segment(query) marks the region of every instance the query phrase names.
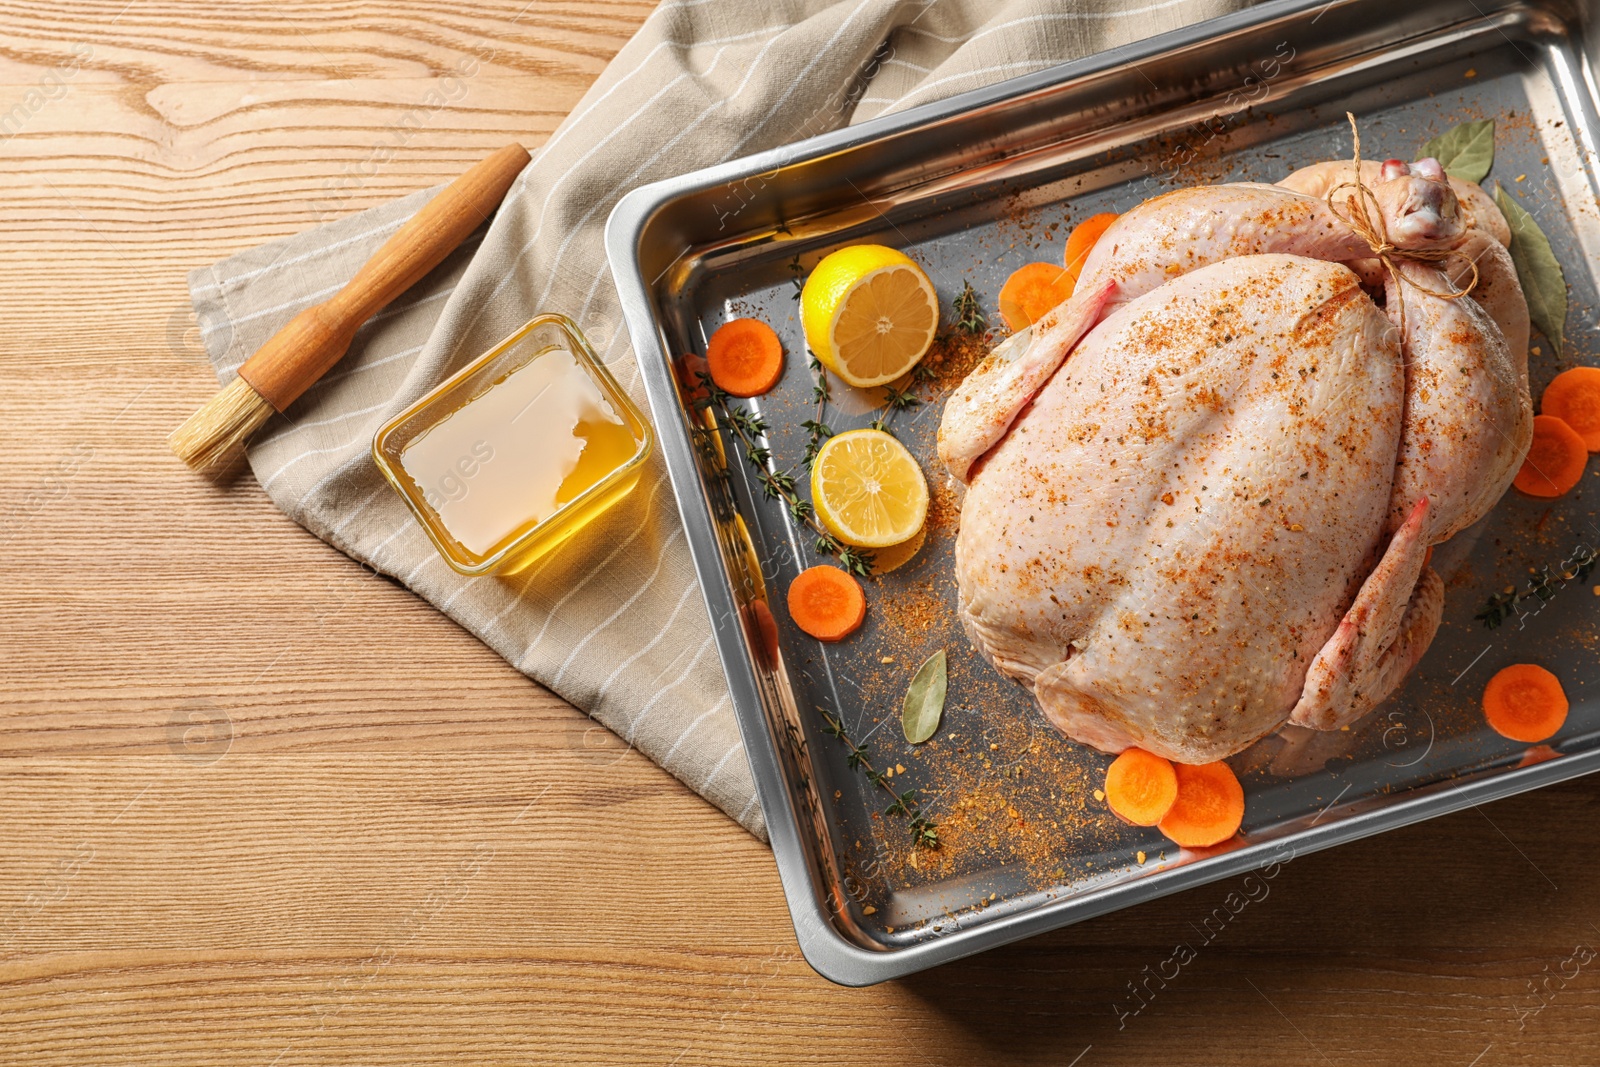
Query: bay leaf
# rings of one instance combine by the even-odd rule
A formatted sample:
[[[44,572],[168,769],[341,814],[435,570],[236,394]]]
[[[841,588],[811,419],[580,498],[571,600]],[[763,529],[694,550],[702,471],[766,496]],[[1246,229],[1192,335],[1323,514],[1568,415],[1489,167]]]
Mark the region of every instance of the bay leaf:
[[[1438,160],[1449,176],[1478,184],[1486,177],[1493,165],[1495,124],[1493,119],[1461,123],[1423,145],[1418,158],[1432,157]]]
[[[912,743],[920,743],[932,738],[940,723],[947,690],[947,668],[945,651],[941,649],[932,655],[920,666],[911,682],[903,702],[901,719],[905,738]]]
[[[1532,324],[1549,339],[1556,354],[1560,354],[1564,341],[1564,324],[1568,308],[1568,297],[1563,271],[1552,250],[1548,239],[1530,214],[1497,183],[1495,189],[1495,200],[1509,226],[1512,236],[1510,252],[1520,283],[1527,301]]]

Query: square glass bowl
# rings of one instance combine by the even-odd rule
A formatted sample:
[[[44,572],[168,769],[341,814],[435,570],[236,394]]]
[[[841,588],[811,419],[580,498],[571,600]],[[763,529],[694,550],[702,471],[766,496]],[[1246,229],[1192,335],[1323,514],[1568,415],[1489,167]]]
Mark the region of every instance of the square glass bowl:
[[[563,315],[542,313],[445,381],[378,430],[371,449],[378,468],[401,496],[447,563],[460,574],[515,573],[549,552],[625,495],[636,483],[653,443],[652,433],[642,414],[609,374],[575,324]],[[542,519],[529,514],[491,544],[476,551],[463,544],[434,506],[447,494],[471,492],[473,478],[483,470],[483,449],[463,450],[458,471],[447,471],[443,484],[426,488],[405,461],[408,448],[453,416],[470,419],[480,416],[463,410],[536,361],[561,352],[569,352],[620,421],[632,446],[619,436],[609,444],[608,471]],[[490,442],[489,455],[529,471],[542,457],[503,448],[495,453]]]

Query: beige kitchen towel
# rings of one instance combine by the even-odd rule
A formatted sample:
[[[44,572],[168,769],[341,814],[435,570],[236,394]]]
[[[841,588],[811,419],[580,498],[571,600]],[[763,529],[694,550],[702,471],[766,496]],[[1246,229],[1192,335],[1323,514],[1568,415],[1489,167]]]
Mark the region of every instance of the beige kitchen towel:
[[[613,203],[637,186],[1002,80],[1244,6],[1244,0],[667,0],[652,15],[526,168],[488,229],[367,326],[337,369],[261,433],[248,454],[253,473],[274,502],[303,526],[341,551],[399,580],[488,644],[519,670],[576,705],[758,835],[763,823],[664,468],[655,458],[632,496],[582,536],[515,577],[462,578],[447,567],[371,462],[369,445],[380,424],[539,311],[562,311],[577,321],[625,389],[645,404],[603,249],[602,230]],[[432,194],[430,190],[237,255],[190,276],[193,303],[220,382],[297,311],[334,293],[378,246]],[[490,44],[463,58],[432,92],[447,101],[493,57]],[[331,182],[317,208],[333,216],[355,175]]]

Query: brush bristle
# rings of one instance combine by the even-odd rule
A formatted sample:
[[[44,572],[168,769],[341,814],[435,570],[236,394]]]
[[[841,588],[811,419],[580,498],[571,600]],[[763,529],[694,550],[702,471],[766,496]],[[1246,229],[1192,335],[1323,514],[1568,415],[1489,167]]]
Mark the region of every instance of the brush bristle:
[[[196,471],[211,472],[225,465],[239,454],[247,441],[273,414],[274,408],[241,378],[236,377],[215,396],[198,410],[169,436],[168,443],[174,454]]]

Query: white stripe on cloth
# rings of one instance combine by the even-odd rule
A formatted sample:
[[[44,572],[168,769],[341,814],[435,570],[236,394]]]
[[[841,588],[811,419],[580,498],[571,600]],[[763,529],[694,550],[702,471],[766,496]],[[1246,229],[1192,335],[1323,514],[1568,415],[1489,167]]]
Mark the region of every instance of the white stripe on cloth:
[[[324,455],[346,451],[357,443],[353,439],[330,447],[309,449],[298,454],[283,464],[271,475],[260,483],[263,490],[268,490],[280,477],[297,464],[315,456]],[[302,496],[302,501],[312,494],[308,493]]]
[[[623,661],[602,683],[596,692],[596,701],[601,698],[620,674],[635,662],[655,648],[669,633],[673,622],[687,601],[690,594],[699,591],[698,581],[691,579],[686,585],[674,608],[653,639]]]
[[[318,302],[320,298],[331,296],[344,287],[341,283],[307,294],[300,295],[276,305],[227,319],[213,322],[200,328],[199,332],[203,336],[226,327],[231,330],[241,324],[278,313],[287,309],[308,307]]]
[[[484,581],[481,577],[466,578],[461,582],[456,590],[439,605],[439,611],[447,613],[450,605],[461,595],[471,589],[479,588]],[[515,602],[521,597],[513,597],[511,601]],[[499,587],[491,583],[492,588]]]
[[[700,785],[698,789],[704,793],[734,754],[742,751],[742,741],[734,741],[723,756],[711,769]],[[748,812],[750,804],[748,804],[735,819],[741,821]],[[754,796],[750,799],[754,801]]]
[[[735,818],[736,821],[742,823],[748,815],[750,811],[757,803],[759,799],[758,794],[752,793],[751,797]],[[736,745],[734,750],[736,750],[741,746]],[[727,757],[723,757],[725,763]],[[706,784],[709,785],[709,778]],[[733,750],[730,750],[730,756]]]
[[[717,101],[700,112],[690,124],[691,128],[698,126],[713,112],[733,100],[747,85],[767,53],[782,35],[781,32],[765,43],[752,62],[742,81],[728,96]],[[553,183],[550,190],[551,194],[583,162],[621,132],[623,128],[669,88],[685,78],[694,76],[684,73],[679,75],[636,111],[632,113],[615,129],[578,160]],[[557,275],[556,270],[562,256],[581,227],[581,220],[579,225],[571,228],[566,239],[557,251],[554,261],[545,269],[548,278],[544,294],[536,304],[542,304],[547,297]],[[546,212],[554,196],[547,194],[532,236],[520,248],[515,258],[518,265],[522,264],[528,251],[534,246],[543,230]],[[598,200],[585,215],[584,220],[591,216],[599,207],[610,202],[621,189],[626,187],[626,179],[611,186],[606,197]],[[493,289],[484,305],[485,310],[503,288],[513,280],[513,274],[509,273]],[[660,157],[660,150],[647,161],[634,169],[629,178],[637,175],[646,166]],[[673,144],[680,140],[686,131],[681,131],[671,139]],[[729,152],[719,158],[724,161],[733,153]],[[720,61],[721,53],[720,49],[716,59]]]
[[[281,428],[258,439],[258,443],[269,444],[294,432],[327,425],[363,416],[387,407],[393,401],[386,400],[366,408],[339,413],[324,419],[301,422],[284,422]]]
[[[899,57],[891,57],[879,63],[880,67],[895,66],[903,66],[923,74],[931,73],[932,68],[922,66]]]
[[[730,703],[731,697],[727,693],[709,708],[696,717],[687,725],[661,759],[664,763],[675,754],[682,743],[689,735],[695,729],[706,719],[716,712],[725,704]]]
[[[366,241],[377,235],[391,232],[400,228],[408,220],[399,218],[332,243],[308,251],[284,260],[275,260],[259,268],[233,275],[222,281],[193,286],[191,291],[194,295],[216,291],[226,285],[240,283],[297,263],[325,256],[329,253],[351,245]]]
[[[629,724],[626,738],[631,744],[636,737],[638,727],[662,699],[685,680],[708,648],[711,648],[712,636],[708,634],[683,670],[673,682],[658,690]]]
[[[732,43],[760,36],[764,33],[780,33],[791,27],[785,25],[779,25],[724,37],[692,42],[665,40],[660,42],[632,69],[616,81],[602,94],[580,111],[574,114],[562,123],[562,127],[551,140],[540,148],[540,155],[548,153],[601,104],[636,75],[642,72],[647,64],[658,54],[668,48],[682,49]],[[713,65],[723,50],[719,49],[713,60]],[[709,72],[710,66],[698,76]]]
[[[990,27],[984,27],[979,32],[968,35],[945,36],[923,27],[908,25],[904,30],[948,44],[967,45],[981,38],[1011,27],[1045,21],[1075,21],[1079,22],[1101,20],[1159,12],[1190,3],[1194,0],[1162,0],[1142,7],[1114,10],[1053,12],[1022,17]],[[1066,58],[1058,58],[1056,62],[1063,62]]]
[[[362,362],[340,371],[326,376],[313,386],[314,390],[336,383],[387,364],[396,360],[416,355],[421,352],[425,345],[417,345],[368,362]]]
[[[789,99],[815,66],[831,49],[863,10],[876,0],[862,0],[835,31],[824,46],[815,53],[807,64],[780,97],[736,144],[732,150],[722,156],[722,161],[730,158],[748,143],[750,139],[763,129],[775,114]]]
[[[551,679],[551,685],[555,687],[583,648],[594,638],[608,628],[620,618],[647,592],[652,588],[668,556],[668,549],[683,532],[682,525],[677,525],[662,545],[662,550],[658,556],[656,565],[648,579],[608,617],[576,644]],[[524,661],[534,648],[530,645],[519,662]]]
[[[1053,57],[1045,57],[1037,59],[1012,62],[959,73],[924,83],[895,102],[896,107],[905,107],[925,90],[954,81],[973,78],[984,73],[996,73],[1010,71],[1035,70],[1059,64],[1059,60]],[[974,87],[987,84],[979,80]]]
[[[414,578],[419,573],[431,563],[438,562],[443,562],[442,557],[435,551],[429,550],[417,566],[399,580],[409,588]]]
[[[330,536],[335,535],[364,510],[370,502],[389,487],[385,484],[381,484],[365,497],[336,524],[329,529]]]
[[[379,552],[398,536],[399,536],[414,526],[408,522],[402,522],[385,538],[371,549],[369,553],[369,558],[376,558],[377,553]]]

